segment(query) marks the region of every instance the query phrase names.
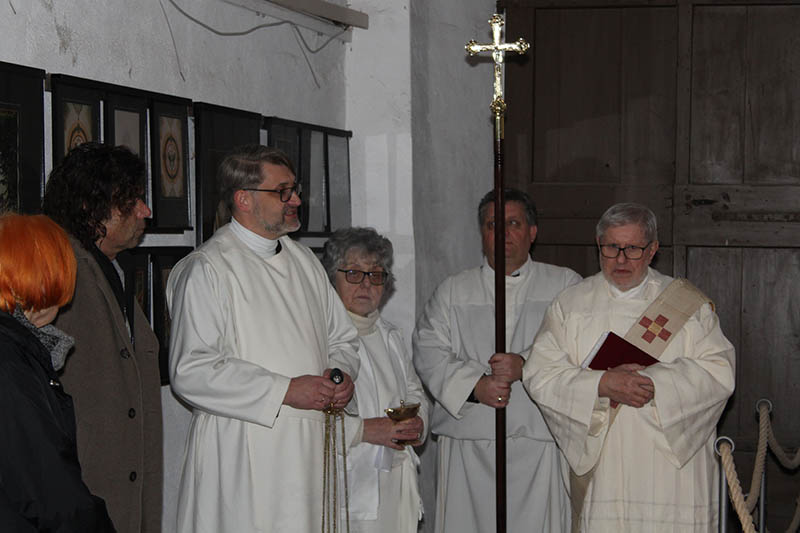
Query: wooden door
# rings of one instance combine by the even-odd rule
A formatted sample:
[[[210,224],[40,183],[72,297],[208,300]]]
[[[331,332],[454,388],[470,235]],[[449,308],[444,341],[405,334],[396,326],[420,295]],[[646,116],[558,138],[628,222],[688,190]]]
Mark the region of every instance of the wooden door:
[[[737,348],[737,388],[718,429],[735,441],[737,469],[746,489],[749,485],[758,429],[754,403],[762,397],[774,402],[773,422],[777,440],[793,450],[800,444],[800,419],[792,410],[800,395],[800,288],[800,143],[800,9],[799,5],[695,3],[554,2],[511,0],[500,3],[506,8],[508,38],[526,37],[533,46],[527,58],[508,60],[506,87],[509,115],[506,122],[506,181],[532,193],[540,212],[539,237],[533,254],[540,260],[567,265],[587,276],[598,271],[593,225],[606,208],[619,201],[638,201],[651,207],[658,217],[661,248],[653,265],[664,273],[688,277],[715,301],[723,330]],[[768,527],[784,531],[793,512],[800,473],[790,476],[768,458]]]

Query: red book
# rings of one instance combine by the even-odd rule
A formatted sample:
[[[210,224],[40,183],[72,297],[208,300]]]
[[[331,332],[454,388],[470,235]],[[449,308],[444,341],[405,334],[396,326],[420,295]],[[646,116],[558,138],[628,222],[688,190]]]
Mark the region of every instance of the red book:
[[[590,368],[594,370],[600,370],[604,371],[622,364],[633,363],[639,364],[643,366],[649,366],[659,362],[659,361],[636,346],[612,332],[607,332],[600,337],[592,350],[582,364],[582,368]]]

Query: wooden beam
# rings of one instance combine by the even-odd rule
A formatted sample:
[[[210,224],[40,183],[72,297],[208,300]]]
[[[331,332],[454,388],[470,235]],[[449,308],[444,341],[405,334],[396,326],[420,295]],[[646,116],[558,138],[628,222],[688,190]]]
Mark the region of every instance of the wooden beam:
[[[278,20],[289,22],[299,27],[305,28],[326,36],[333,37],[343,42],[352,42],[352,29],[332,20],[309,14],[300,10],[296,5],[289,8],[267,0],[218,0],[218,1],[250,11],[261,17],[268,17]]]
[[[323,0],[265,0],[271,3],[284,7],[284,8],[329,20],[336,23],[360,28],[364,29],[368,29],[368,23],[369,19],[366,13],[361,12]]]

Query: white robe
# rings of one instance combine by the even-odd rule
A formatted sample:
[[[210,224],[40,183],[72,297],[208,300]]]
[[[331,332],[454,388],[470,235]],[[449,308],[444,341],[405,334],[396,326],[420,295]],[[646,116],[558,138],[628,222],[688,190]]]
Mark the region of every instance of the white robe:
[[[178,501],[177,531],[198,533],[320,531],[322,510],[324,414],[318,411],[295,409],[282,404],[291,378],[306,374],[321,375],[327,367],[339,367],[355,378],[358,370],[356,331],[317,258],[310,250],[286,237],[280,238],[281,252],[265,260],[242,242],[227,226],[219,229],[211,239],[176,265],[168,281],[167,296],[172,318],[170,354],[171,385],[176,394],[193,407]]]
[[[350,496],[349,500],[350,532],[383,532],[415,533],[422,512],[417,477],[418,459],[412,447],[407,445],[403,452],[361,441],[349,451],[347,461]],[[372,331],[360,337],[359,355],[361,360],[359,375],[355,384],[359,415],[357,422],[360,426],[366,418],[384,417],[386,408],[399,406],[401,400],[407,404],[420,403],[419,415],[427,432],[429,405],[400,330],[379,317]],[[352,426],[353,418],[348,417],[347,434],[357,434],[361,432]]]
[[[734,349],[722,333],[717,316],[708,304],[703,305],[676,335],[657,364],[639,372],[651,378],[655,386],[655,400],[640,409],[622,406],[609,430],[609,399],[597,397],[598,384],[603,372],[578,368],[601,334],[609,329],[622,336],[673,279],[650,269],[642,287],[634,298],[614,295],[602,272],[563,292],[550,307],[523,371],[523,383],[539,406],[558,443],[575,472],[580,475],[597,466],[585,500],[581,529],[590,532],[709,532],[717,529],[717,462],[713,449],[718,419],[734,387]]]
[[[495,529],[495,410],[486,405],[465,402],[480,377],[490,372],[488,360],[495,351],[494,272],[485,260],[483,265],[448,278],[439,286],[428,303],[414,333],[414,362],[420,377],[436,401],[432,412],[431,431],[438,435],[439,455],[436,520],[436,532],[483,532]],[[515,382],[506,412],[507,434],[507,515],[509,532],[559,532],[568,530],[570,513],[567,489],[566,464],[536,406],[526,394],[520,382]],[[570,269],[536,262],[528,259],[515,276],[506,276],[506,351],[527,356],[548,305],[561,290],[579,281],[580,277]]]

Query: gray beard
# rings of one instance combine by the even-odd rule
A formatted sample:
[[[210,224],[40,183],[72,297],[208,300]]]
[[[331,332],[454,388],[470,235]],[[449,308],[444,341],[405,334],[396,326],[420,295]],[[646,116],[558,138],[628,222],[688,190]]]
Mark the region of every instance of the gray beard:
[[[279,223],[275,224],[270,224],[267,222],[262,220],[261,222],[265,231],[280,236],[299,230],[301,224],[299,219],[296,224],[292,225],[283,220]]]

